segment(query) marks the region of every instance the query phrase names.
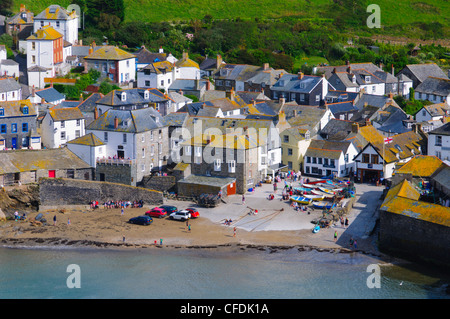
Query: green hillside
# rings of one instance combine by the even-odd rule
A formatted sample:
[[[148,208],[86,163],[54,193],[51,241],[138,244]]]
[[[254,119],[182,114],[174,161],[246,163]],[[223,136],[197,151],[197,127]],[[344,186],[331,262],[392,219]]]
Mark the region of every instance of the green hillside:
[[[150,22],[190,20],[195,19],[202,19],[205,15],[209,15],[216,19],[233,19],[238,17],[242,19],[267,18],[277,18],[289,16],[294,16],[300,18],[321,18],[330,16],[330,7],[334,1],[346,6],[352,1],[338,0],[217,0],[124,0],[126,8],[125,15],[125,21],[137,21]],[[446,26],[450,26],[450,0],[423,0],[419,1],[411,0],[365,0],[366,5],[371,4],[379,4],[381,11],[381,23],[385,26],[406,25],[404,24],[438,22]],[[70,4],[71,0],[14,0],[14,11],[18,11],[21,3],[26,5],[32,12],[39,12],[49,5],[55,3],[65,6]],[[369,16],[370,12],[365,14]]]

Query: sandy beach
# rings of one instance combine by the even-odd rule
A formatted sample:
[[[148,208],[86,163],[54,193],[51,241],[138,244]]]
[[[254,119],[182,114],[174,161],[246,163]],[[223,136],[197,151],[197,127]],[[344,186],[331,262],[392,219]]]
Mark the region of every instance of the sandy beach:
[[[379,196],[382,191],[382,187],[366,186],[363,192],[358,191],[361,187],[357,187],[357,201],[348,215],[350,222],[349,228],[342,227],[339,223],[327,229],[322,229],[317,233],[311,233],[314,225],[311,221],[321,215],[323,211],[309,208],[307,212],[295,211],[287,201],[281,201],[281,190],[277,192],[274,200],[270,201],[266,197],[274,191],[272,185],[265,184],[254,192],[245,194],[245,204],[241,195],[230,196],[216,208],[198,207],[192,202],[169,200],[165,203],[183,209],[189,207],[196,207],[200,213],[200,218],[190,219],[191,231],[187,229],[185,222],[161,218],[153,218],[153,224],[146,226],[129,224],[128,220],[132,217],[142,215],[150,208],[126,208],[122,216],[121,209],[107,209],[102,206],[95,210],[85,207],[63,211],[51,210],[28,213],[28,221],[12,221],[0,222],[0,242],[2,246],[83,246],[129,248],[155,247],[162,248],[203,248],[226,247],[284,248],[293,247],[344,252],[352,252],[356,251],[380,255],[374,244],[375,240],[370,233],[375,220],[373,211],[376,207],[374,192]],[[32,225],[29,221],[35,218],[41,212],[47,221],[47,225],[39,226]],[[352,237],[358,240],[358,247],[349,247],[349,240]],[[251,208],[259,210],[257,215],[248,215]],[[224,219],[233,219],[232,225],[224,225]],[[53,216],[56,216],[56,226],[53,225]],[[338,239],[334,240],[334,232],[338,233]],[[236,236],[233,235],[236,226]]]

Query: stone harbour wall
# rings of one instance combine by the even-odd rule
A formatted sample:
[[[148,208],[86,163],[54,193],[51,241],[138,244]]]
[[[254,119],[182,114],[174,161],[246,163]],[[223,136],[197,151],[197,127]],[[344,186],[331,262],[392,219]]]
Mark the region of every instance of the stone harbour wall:
[[[141,200],[147,205],[158,205],[163,204],[163,193],[159,191],[115,183],[106,182],[90,181],[57,178],[55,179],[42,178],[39,183],[40,209],[43,207],[64,207],[76,205],[88,205],[90,201],[95,200],[102,204],[109,200],[117,201],[122,200],[130,201]]]
[[[409,259],[427,262],[450,268],[450,227],[425,221],[422,220],[380,210],[380,221],[379,244],[380,251],[392,254]]]

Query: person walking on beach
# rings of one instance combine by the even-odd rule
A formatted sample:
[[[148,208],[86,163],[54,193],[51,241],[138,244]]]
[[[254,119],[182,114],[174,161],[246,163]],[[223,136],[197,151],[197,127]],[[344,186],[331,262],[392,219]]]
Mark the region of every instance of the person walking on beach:
[[[345,220],[345,228],[347,228],[349,224],[349,221],[347,217]]]
[[[245,197],[246,196],[242,195],[242,204],[245,205]]]
[[[124,208],[122,206],[121,213],[122,217],[124,214]]]
[[[56,226],[56,215],[54,215],[53,220],[53,225]]]
[[[336,230],[334,233],[334,242],[338,241],[337,240],[337,237],[338,235]]]
[[[351,237],[349,243],[350,249],[353,245],[354,241],[353,237]]]
[[[233,232],[233,237],[236,237],[236,227],[234,227],[233,231],[234,233]]]
[[[188,227],[188,231],[191,232],[191,225],[189,223]]]
[[[68,218],[68,220],[67,224],[70,225],[71,223],[70,218]]]
[[[163,243],[163,239],[161,237],[160,239],[160,245],[164,244]]]
[[[355,238],[353,245],[354,243],[354,249],[357,249],[357,242]]]

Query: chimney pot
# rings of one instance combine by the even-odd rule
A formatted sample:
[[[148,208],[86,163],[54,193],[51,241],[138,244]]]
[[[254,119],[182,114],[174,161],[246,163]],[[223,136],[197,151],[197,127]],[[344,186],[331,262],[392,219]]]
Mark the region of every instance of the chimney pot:
[[[269,68],[269,63],[264,63],[263,66],[264,71],[268,70]]]
[[[98,119],[99,115],[98,113],[98,109],[99,108],[95,107],[94,112],[94,120]]]
[[[118,127],[118,122],[119,120],[116,116],[114,119],[114,129],[117,129]]]
[[[302,72],[299,72],[298,75],[298,79],[301,80],[303,79],[304,75]]]
[[[352,126],[352,133],[358,133],[359,129],[359,124],[357,123],[353,123]]]

